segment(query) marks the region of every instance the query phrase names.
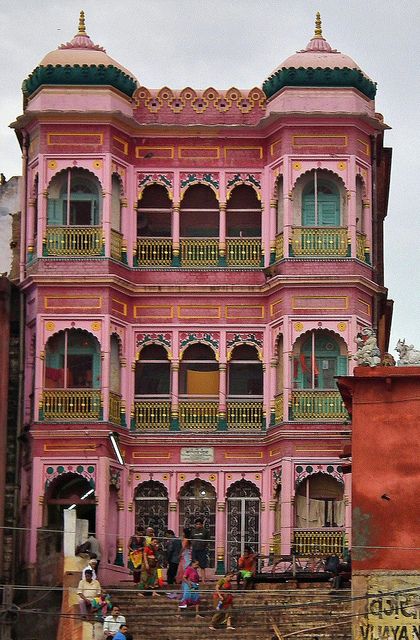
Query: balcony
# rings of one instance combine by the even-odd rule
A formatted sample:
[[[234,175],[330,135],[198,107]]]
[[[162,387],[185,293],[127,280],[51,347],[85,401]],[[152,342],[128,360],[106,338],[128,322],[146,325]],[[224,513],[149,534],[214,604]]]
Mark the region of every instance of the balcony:
[[[170,266],[172,262],[173,249],[172,248],[172,238],[138,238],[136,256],[137,264],[134,266],[152,266],[159,267]]]
[[[122,261],[123,253],[123,235],[119,232],[113,229],[111,231],[111,257],[118,261]]]
[[[209,267],[218,265],[219,257],[218,247],[219,243],[218,239],[210,238],[183,238],[180,242],[180,247],[181,267]]]
[[[208,431],[215,431],[218,427],[218,401],[189,401],[181,401],[179,405],[179,423],[181,430]]]
[[[356,257],[361,261],[370,264],[370,253],[366,235],[361,233],[357,233],[356,240]]]
[[[349,417],[346,410],[339,391],[329,390],[293,390],[291,397],[291,419],[296,420],[326,420],[330,419],[343,420]]]
[[[284,409],[283,394],[279,394],[275,396],[275,423],[277,424],[283,421],[284,417]]]
[[[169,430],[171,415],[171,403],[167,400],[154,401],[150,400],[136,400],[134,404],[134,413],[132,427],[135,430]]]
[[[281,260],[284,256],[284,238],[283,233],[276,235],[275,244],[275,257],[276,261]]]
[[[296,227],[292,229],[292,235],[290,247],[290,255],[298,257],[324,257],[328,256],[341,257],[346,257],[348,254],[348,232],[347,228],[331,227]]]
[[[59,390],[55,389],[53,390],[44,390],[40,407],[40,420],[52,421],[59,420],[73,420],[77,421],[92,420],[98,420],[102,419],[102,412],[101,391],[96,389]]]
[[[261,430],[263,425],[263,405],[262,401],[250,401],[228,401],[227,406],[227,420],[228,430],[238,430],[242,431],[257,430]]]
[[[83,227],[69,226],[49,226],[46,231],[46,235],[43,242],[43,256],[102,256],[104,251],[104,244],[102,227],[97,227],[87,226]]]
[[[239,238],[235,239],[231,238],[226,240],[227,260],[227,265],[230,267],[261,267],[262,253],[261,238]]]
[[[110,391],[109,396],[109,421],[114,424],[121,425],[126,420],[122,420],[123,408],[123,403],[121,395]]]
[[[311,530],[295,529],[293,543],[295,555],[306,556],[319,556],[338,555],[342,554],[345,547],[345,533],[343,529]]]

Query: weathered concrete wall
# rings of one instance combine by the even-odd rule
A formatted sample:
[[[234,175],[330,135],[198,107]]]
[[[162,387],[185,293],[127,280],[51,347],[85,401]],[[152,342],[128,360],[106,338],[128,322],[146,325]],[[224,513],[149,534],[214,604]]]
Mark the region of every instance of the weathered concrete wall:
[[[18,236],[19,226],[19,222],[16,229],[12,229],[13,220],[20,220],[21,196],[21,191],[22,181],[21,177],[15,176],[4,182],[0,182],[0,273],[10,274],[12,270],[12,259],[18,248],[19,240]]]

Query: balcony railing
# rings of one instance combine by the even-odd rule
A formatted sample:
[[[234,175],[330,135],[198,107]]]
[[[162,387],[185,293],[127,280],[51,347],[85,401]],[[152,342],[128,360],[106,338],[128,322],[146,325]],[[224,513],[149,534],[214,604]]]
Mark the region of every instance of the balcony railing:
[[[346,228],[330,227],[306,228],[308,227],[297,227],[292,229],[291,250],[291,254],[295,256],[337,256],[342,257],[347,255],[348,245],[348,232]]]
[[[345,533],[343,529],[327,530],[309,530],[295,529],[294,534],[294,551],[297,555],[306,556],[319,556],[338,555],[342,554],[345,546]]]
[[[123,235],[119,232],[113,229],[111,231],[111,257],[116,260],[121,261],[122,257],[123,241]]]
[[[199,267],[218,266],[218,239],[210,238],[196,238],[192,239],[188,238],[183,238],[180,243],[181,257],[181,265],[184,267]]]
[[[42,404],[40,408],[41,419],[50,420],[96,420],[100,419],[102,410],[101,403],[101,391],[96,389],[56,390],[44,390],[42,397]]]
[[[357,233],[356,240],[356,257],[360,260],[369,264],[370,262],[369,248],[367,244],[367,239],[366,235],[361,233]]]
[[[295,389],[292,393],[291,402],[292,418],[300,420],[333,419],[346,419],[348,415],[339,392],[332,390],[302,390],[296,391]]]
[[[121,425],[121,418],[122,400],[121,395],[110,391],[109,396],[109,421],[115,424]]]
[[[262,401],[228,401],[227,406],[227,424],[229,430],[251,430],[249,429],[261,430],[263,418],[263,405]]]
[[[180,428],[186,430],[205,431],[216,430],[218,426],[218,402],[214,401],[181,401],[179,405],[179,420]]]
[[[134,402],[134,428],[137,430],[168,430],[170,426],[171,408],[171,403],[168,401],[148,401],[142,400]]]
[[[227,254],[227,262],[228,266],[232,266],[257,267],[261,266],[262,249],[261,244],[261,238],[239,238],[235,239],[231,238],[226,240]]]
[[[283,421],[284,414],[283,399],[283,394],[279,394],[275,396],[275,420],[276,424]]]
[[[284,256],[284,237],[282,233],[276,236],[275,244],[276,260],[276,261],[282,259]]]
[[[137,260],[138,266],[170,266],[172,261],[172,238],[137,238]]]
[[[44,239],[44,255],[49,256],[98,256],[103,255],[103,232],[102,227],[93,227],[89,226],[85,227],[65,226],[49,226],[46,231],[46,235]]]

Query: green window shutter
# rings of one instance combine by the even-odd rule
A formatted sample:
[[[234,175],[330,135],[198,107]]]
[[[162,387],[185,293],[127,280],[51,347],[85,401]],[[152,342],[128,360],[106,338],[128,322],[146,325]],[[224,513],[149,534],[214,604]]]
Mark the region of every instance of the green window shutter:
[[[100,352],[95,352],[93,355],[93,361],[92,368],[93,366],[92,377],[92,387],[95,389],[101,388],[101,356]]]
[[[64,225],[62,208],[63,206],[63,200],[48,199],[47,222],[48,226]]]
[[[318,201],[318,226],[340,226],[340,218],[339,195],[319,194]]]
[[[312,227],[315,226],[315,199],[314,195],[304,195],[302,202],[302,226]]]
[[[348,371],[348,360],[347,356],[343,356],[339,355],[337,359],[337,375],[342,376],[343,376],[347,375]]]

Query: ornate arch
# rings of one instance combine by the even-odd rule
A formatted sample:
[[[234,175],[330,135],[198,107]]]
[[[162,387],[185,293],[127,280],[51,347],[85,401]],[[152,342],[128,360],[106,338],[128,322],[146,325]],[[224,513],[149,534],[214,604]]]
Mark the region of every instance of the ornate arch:
[[[258,486],[254,483],[248,480],[242,479],[231,483],[227,488],[226,495],[227,498],[234,497],[246,497],[261,498],[261,492]]]
[[[135,487],[134,492],[134,497],[153,497],[168,498],[168,489],[162,482],[155,480],[149,479],[151,480],[144,481],[140,483]]]
[[[118,349],[120,360],[124,357],[123,352],[122,338],[121,337],[116,331],[112,331],[110,335],[110,339],[113,336],[117,339]]]
[[[334,479],[344,486],[344,480],[342,466],[339,464],[315,464],[311,465],[301,464],[296,464],[294,470],[295,489],[309,476],[317,474],[323,474]]]
[[[200,478],[196,478],[186,482],[179,488],[178,495],[178,499],[181,498],[195,497],[196,490],[199,485],[207,488],[212,492],[211,499],[217,500],[217,494],[216,487],[212,483],[207,481]]]
[[[60,477],[69,476],[80,476],[87,480],[92,488],[95,488],[96,480],[96,465],[92,464],[85,464],[69,463],[71,464],[49,465],[44,465],[43,476],[44,474],[44,483],[46,491],[50,487],[53,481]]]
[[[149,346],[155,344],[162,346],[166,351],[168,355],[168,359],[172,360],[171,341],[172,337],[170,333],[159,333],[151,332],[149,333],[138,333],[136,337],[136,361],[140,360],[140,354],[144,347]]]
[[[125,196],[125,192],[124,183],[122,177],[119,172],[115,169],[114,169],[111,174],[111,180],[114,175],[117,178],[120,186],[120,199],[124,201]]]
[[[192,333],[182,332],[180,335],[180,340],[179,359],[182,360],[185,351],[190,345],[201,343],[206,345],[210,347],[214,353],[217,361],[219,360],[219,336],[215,337],[215,335],[207,332],[196,332]]]
[[[101,180],[98,175],[85,166],[77,164],[76,166],[72,165],[69,165],[58,170],[51,174],[51,176],[47,186],[47,193],[52,181],[59,176],[68,172],[68,170],[75,171],[80,170],[85,172],[89,174],[90,176],[98,181],[100,189],[100,195],[102,195],[104,188],[103,184]]]
[[[280,357],[279,346],[280,340],[284,338],[282,327],[279,327],[277,332],[273,335],[273,359],[275,359],[278,363]]]
[[[173,173],[138,173],[138,200],[141,200],[144,192],[146,188],[156,184],[164,187],[168,195],[168,197],[172,202],[173,198]]]
[[[263,361],[263,336],[262,332],[258,332],[254,333],[227,333],[227,340],[226,344],[227,350],[227,361],[229,362],[231,359],[233,351],[236,347],[241,345],[246,344],[253,347],[257,350],[259,360]]]
[[[258,199],[261,201],[261,183],[256,174],[246,173],[236,173],[232,174],[226,174],[226,200],[228,201],[231,196],[233,191],[237,186],[242,185],[250,186],[255,192]]]
[[[55,336],[60,334],[64,334],[67,331],[77,331],[82,332],[90,336],[95,340],[98,345],[99,351],[101,350],[101,343],[99,339],[92,333],[86,329],[74,326],[75,327],[71,326],[69,327],[65,327],[59,330],[52,333],[48,337],[45,342],[45,347],[51,339]]]
[[[186,192],[192,185],[201,184],[211,188],[215,195],[217,200],[219,201],[219,191],[220,185],[218,173],[208,172],[198,172],[190,173],[184,172],[180,174],[180,201],[182,202]]]
[[[328,327],[315,327],[315,326],[298,335],[292,346],[292,351],[295,346],[297,341],[300,340],[304,343],[306,338],[307,338],[311,335],[313,331],[318,332],[327,332],[330,334],[334,335],[336,339],[338,339],[339,343],[344,343],[344,344],[348,350],[347,343],[342,335],[338,333],[334,330]]]
[[[310,176],[315,170],[321,171],[326,174],[327,174],[330,179],[338,182],[347,193],[347,186],[343,179],[339,174],[332,170],[327,168],[321,167],[314,167],[296,176],[296,177],[292,185],[292,191],[296,189],[297,184],[302,181],[306,178]]]

